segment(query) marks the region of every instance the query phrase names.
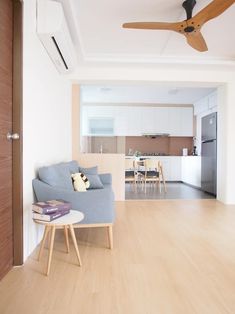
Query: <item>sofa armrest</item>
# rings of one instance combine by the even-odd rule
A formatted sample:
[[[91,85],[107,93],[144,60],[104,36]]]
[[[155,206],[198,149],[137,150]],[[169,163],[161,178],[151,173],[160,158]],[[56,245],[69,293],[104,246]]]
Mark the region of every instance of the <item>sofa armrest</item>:
[[[100,179],[103,184],[110,184],[111,186],[112,182],[112,175],[110,173],[106,173],[104,174],[99,174]]]

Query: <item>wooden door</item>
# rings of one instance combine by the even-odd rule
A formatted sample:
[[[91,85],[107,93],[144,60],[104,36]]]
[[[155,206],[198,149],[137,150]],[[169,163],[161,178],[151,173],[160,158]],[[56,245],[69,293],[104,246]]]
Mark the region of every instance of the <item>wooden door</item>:
[[[6,137],[7,133],[12,131],[12,114],[13,92],[13,13],[13,2],[9,0],[1,0],[0,3],[0,279],[10,270],[13,264],[13,231],[12,198],[12,141],[8,141]]]

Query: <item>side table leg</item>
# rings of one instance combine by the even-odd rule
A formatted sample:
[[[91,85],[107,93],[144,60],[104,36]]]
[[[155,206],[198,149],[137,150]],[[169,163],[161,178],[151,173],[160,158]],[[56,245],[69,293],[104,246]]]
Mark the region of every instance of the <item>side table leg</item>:
[[[79,266],[82,266],[81,260],[77,244],[77,242],[73,226],[71,225],[69,225],[69,227],[71,235],[75,249],[77,257],[79,264]]]
[[[53,247],[54,243],[55,231],[55,226],[54,224],[51,228],[51,235],[50,239],[49,254],[48,259],[47,270],[46,274],[48,277],[50,270],[52,255]]]
[[[68,234],[68,230],[67,226],[64,226],[64,231],[65,241],[67,252],[68,254],[69,252],[69,241]]]
[[[108,232],[108,237],[109,245],[109,249],[112,250],[113,248],[113,231],[112,226],[108,226],[107,228]]]
[[[46,248],[49,249],[51,238],[51,229],[49,226],[48,236],[47,237],[47,241]]]
[[[40,260],[42,255],[43,249],[44,248],[46,239],[47,239],[48,233],[50,229],[51,228],[47,225],[46,224],[44,231],[43,237],[41,242],[38,256],[38,261]]]

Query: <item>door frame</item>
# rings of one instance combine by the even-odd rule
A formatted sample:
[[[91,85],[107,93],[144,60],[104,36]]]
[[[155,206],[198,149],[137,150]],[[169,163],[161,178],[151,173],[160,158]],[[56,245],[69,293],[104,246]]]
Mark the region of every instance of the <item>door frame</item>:
[[[12,141],[12,181],[13,185],[12,194],[13,232],[13,266],[22,265],[24,260],[23,253],[23,4],[21,0],[13,0],[13,73],[13,99],[12,128],[12,133],[18,133],[20,137],[19,140]]]

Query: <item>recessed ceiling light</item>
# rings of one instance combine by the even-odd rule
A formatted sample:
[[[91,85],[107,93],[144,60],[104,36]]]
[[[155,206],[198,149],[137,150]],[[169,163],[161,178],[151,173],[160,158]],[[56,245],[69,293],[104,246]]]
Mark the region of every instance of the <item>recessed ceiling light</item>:
[[[180,91],[176,88],[172,88],[174,89],[171,89],[167,92],[171,95],[175,95]]]
[[[109,92],[113,90],[109,87],[101,87],[100,90],[102,92]]]

